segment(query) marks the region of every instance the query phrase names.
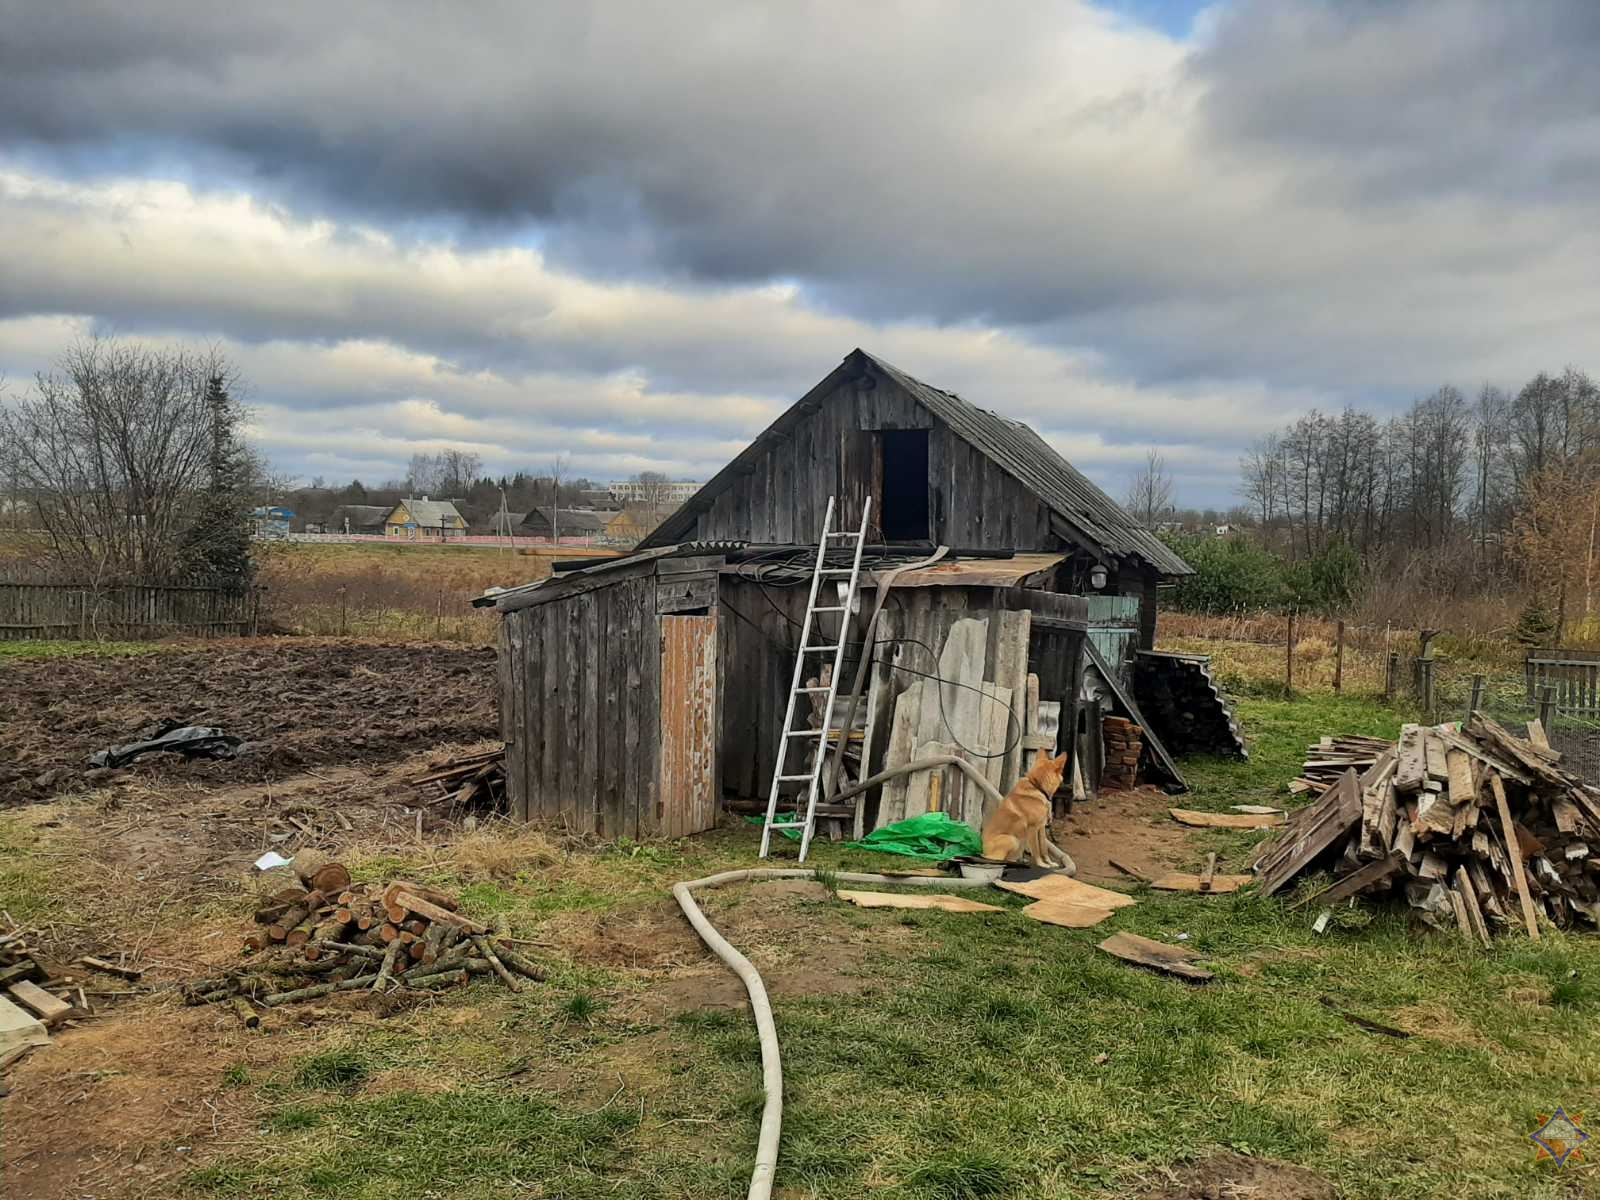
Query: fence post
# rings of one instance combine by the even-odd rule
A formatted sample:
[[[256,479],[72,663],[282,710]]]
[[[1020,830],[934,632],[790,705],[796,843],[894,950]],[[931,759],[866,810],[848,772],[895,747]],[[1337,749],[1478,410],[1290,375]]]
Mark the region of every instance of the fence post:
[[[1386,665],[1385,692],[1385,700],[1392,703],[1396,697],[1398,685],[1400,658],[1398,652],[1390,651],[1387,656]]]
[[[1339,619],[1336,623],[1335,663],[1334,667],[1333,688],[1334,694],[1341,694],[1344,657],[1346,625],[1344,619]]]
[[[1539,713],[1539,719],[1547,734],[1551,731],[1557,712],[1556,702],[1557,690],[1554,685],[1546,685],[1540,688]]]
[[[1425,716],[1431,719],[1434,711],[1434,660],[1430,658],[1418,659],[1419,702]]]
[[[1292,691],[1293,680],[1295,630],[1295,612],[1291,609],[1288,615],[1287,622],[1285,673],[1286,691]]]
[[[1472,678],[1471,698],[1466,716],[1470,719],[1473,713],[1481,709],[1485,685],[1485,676],[1481,674],[1475,674]]]
[[[340,603],[340,619],[339,634],[341,638],[347,636],[347,593],[348,589],[346,585],[341,585],[339,589]]]
[[[443,583],[441,582],[438,587],[436,610],[435,641],[441,640],[442,613],[443,605]]]

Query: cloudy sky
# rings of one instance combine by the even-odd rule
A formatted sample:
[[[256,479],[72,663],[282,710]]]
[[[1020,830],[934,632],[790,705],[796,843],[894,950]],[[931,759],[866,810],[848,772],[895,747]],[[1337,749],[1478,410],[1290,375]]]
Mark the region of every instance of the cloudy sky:
[[[1030,421],[1092,477],[1119,493],[1150,445],[1162,449],[1189,504],[1231,504],[1240,447],[1310,406],[1399,407],[1443,382],[1514,385],[1537,369],[1587,364],[1600,321],[1600,3],[1485,0],[1038,0],[735,3],[216,3],[0,0],[0,368],[13,395],[78,334],[221,343],[246,372],[262,447],[283,472],[338,481],[398,476],[413,451],[469,447],[496,470],[543,466],[559,453],[596,478],[652,470],[703,478],[856,345],[985,406]]]

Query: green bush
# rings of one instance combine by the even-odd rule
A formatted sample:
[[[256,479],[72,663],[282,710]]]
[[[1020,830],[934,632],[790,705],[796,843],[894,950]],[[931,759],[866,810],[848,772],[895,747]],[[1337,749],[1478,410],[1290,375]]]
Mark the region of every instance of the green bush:
[[[1275,555],[1242,538],[1221,538],[1168,534],[1163,538],[1196,572],[1180,580],[1174,589],[1173,606],[1183,611],[1207,614],[1220,614],[1280,607],[1287,598],[1284,565]]]

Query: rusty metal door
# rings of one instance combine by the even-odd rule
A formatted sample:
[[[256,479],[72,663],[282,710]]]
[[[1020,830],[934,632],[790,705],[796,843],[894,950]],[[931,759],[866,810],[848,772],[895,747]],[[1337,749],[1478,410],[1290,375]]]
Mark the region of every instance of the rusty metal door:
[[[687,836],[714,828],[717,812],[717,619],[715,615],[661,615],[660,759],[657,822],[659,835],[671,837]]]

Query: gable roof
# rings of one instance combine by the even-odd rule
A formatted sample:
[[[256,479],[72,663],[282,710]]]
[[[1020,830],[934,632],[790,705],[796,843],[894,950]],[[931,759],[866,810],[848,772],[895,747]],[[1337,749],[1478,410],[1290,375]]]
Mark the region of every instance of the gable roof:
[[[1113,557],[1139,558],[1162,575],[1188,575],[1193,570],[1155,535],[1068,462],[1029,426],[1002,416],[921,381],[863,350],[855,349],[831,374],[788,410],[641,544],[643,548],[680,541],[690,532],[699,513],[737,478],[741,468],[764,452],[769,437],[801,421],[811,408],[838,384],[865,369],[873,370],[908,393],[958,435],[1042,501],[1075,538]]]
[[[412,521],[422,528],[437,528],[452,521],[462,521],[461,515],[450,500],[439,501],[428,499],[414,499],[408,497],[397,503],[394,508],[404,505]]]
[[[614,515],[587,509],[562,509],[557,510],[558,529],[561,534],[575,534],[585,532],[600,532],[605,528],[608,518]],[[527,513],[522,523],[527,527],[548,531],[551,526],[551,506],[537,506]]]
[[[346,504],[337,506],[330,515],[327,524],[342,524],[347,517],[352,527],[382,525],[387,517],[393,510],[393,505],[368,505]]]

